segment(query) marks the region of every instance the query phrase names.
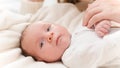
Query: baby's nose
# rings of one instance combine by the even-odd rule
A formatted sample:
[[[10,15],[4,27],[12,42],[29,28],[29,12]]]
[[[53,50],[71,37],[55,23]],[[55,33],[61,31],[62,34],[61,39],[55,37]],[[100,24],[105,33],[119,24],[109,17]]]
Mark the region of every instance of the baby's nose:
[[[51,32],[51,34],[50,32],[48,36],[47,39],[48,42],[52,42],[53,38],[53,32]]]

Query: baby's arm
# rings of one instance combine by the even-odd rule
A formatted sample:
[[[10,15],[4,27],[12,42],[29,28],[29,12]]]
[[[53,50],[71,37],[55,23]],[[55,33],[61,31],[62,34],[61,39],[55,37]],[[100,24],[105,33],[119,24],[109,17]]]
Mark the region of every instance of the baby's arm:
[[[107,20],[104,20],[100,22],[95,26],[95,31],[98,36],[102,37],[109,33],[111,26],[111,22]]]

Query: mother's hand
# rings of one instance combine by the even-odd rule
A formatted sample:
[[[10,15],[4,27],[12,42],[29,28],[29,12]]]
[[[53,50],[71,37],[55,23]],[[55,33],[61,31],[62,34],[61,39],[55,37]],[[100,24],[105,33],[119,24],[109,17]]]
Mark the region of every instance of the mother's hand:
[[[120,0],[96,0],[96,1],[89,5],[85,13],[84,20],[83,21],[83,25],[88,27],[89,28],[90,28],[95,24],[105,19],[110,20],[117,21],[115,22],[120,22]]]

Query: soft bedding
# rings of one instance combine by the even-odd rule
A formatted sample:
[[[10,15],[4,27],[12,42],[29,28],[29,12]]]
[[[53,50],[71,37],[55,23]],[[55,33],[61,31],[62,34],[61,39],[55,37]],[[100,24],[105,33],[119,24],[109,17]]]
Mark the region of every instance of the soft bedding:
[[[5,9],[9,10],[13,12],[18,12],[19,13],[20,12],[21,0],[0,0],[0,9]]]
[[[80,25],[78,24],[83,22],[81,22],[82,16],[83,14],[79,11],[78,10],[74,5],[70,4],[53,4],[55,5],[42,7],[36,14],[31,16],[32,15],[22,15],[5,10],[2,10],[0,13],[0,68],[67,68],[67,66],[66,66],[61,62],[50,63],[46,63],[41,61],[38,62],[38,61],[33,60],[33,58],[29,56],[27,57],[26,57],[21,54],[21,50],[19,46],[20,46],[20,39],[22,31],[25,29],[26,25],[33,23],[36,21],[47,21],[57,23],[62,25],[66,27],[71,33],[76,30],[77,25]],[[118,45],[119,45],[119,34],[120,32],[116,32],[118,33],[108,35],[110,36],[107,37],[112,41],[111,39],[114,38],[114,39],[118,38],[117,41],[113,41],[116,42],[113,44]],[[120,62],[117,61],[115,65]],[[83,32],[84,34],[84,31]]]

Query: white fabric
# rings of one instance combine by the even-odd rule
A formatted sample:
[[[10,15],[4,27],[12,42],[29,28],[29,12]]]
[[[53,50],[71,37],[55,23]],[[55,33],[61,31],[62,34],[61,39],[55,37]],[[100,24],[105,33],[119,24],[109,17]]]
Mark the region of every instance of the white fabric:
[[[50,6],[55,4],[58,3],[58,0],[44,0],[44,2],[43,6]]]
[[[87,29],[87,28],[80,25],[81,26],[78,26],[75,30],[72,35],[71,45],[65,52],[62,58],[64,64],[70,68],[98,68],[108,64],[110,62],[111,62],[111,66],[113,65],[117,66],[118,64],[120,68],[120,63],[113,63],[117,61],[114,60],[120,58],[120,35],[119,37],[120,33],[120,28],[118,29],[114,29],[110,30],[115,32],[112,32],[108,35],[103,38],[103,39],[97,36],[95,32],[93,30]]]
[[[33,2],[29,0],[21,0],[21,5],[20,12],[23,14],[33,14],[37,12],[39,8],[41,8],[43,4],[43,2]]]
[[[23,31],[25,27],[25,26],[29,24],[30,23],[25,22],[29,19],[30,16],[23,16],[18,14],[12,13],[6,10],[2,10],[4,11],[1,11],[0,16],[0,67],[6,66],[6,64],[10,63],[19,58],[20,56],[21,50],[17,47],[19,47],[19,42],[22,30]]]
[[[0,10],[2,8],[3,9],[7,9],[14,12],[20,12],[21,0],[0,0]]]
[[[30,22],[40,21],[38,20],[42,21],[40,20],[44,21],[47,21],[51,23],[54,23],[62,25],[65,27],[72,33],[77,25],[79,24],[81,20],[82,14],[74,5],[67,3],[63,4],[65,3],[61,4],[55,4],[47,7],[49,7],[48,9],[46,6],[42,8],[40,8],[36,14],[31,17]]]
[[[43,21],[47,21],[51,22],[58,23],[66,27],[72,33],[75,29],[76,26],[80,24],[77,23],[81,23],[81,16],[82,18],[81,12],[78,11],[76,7],[70,4],[57,4],[49,6],[45,7],[42,7],[36,14],[31,17],[30,15],[26,15],[24,16],[22,15],[9,12],[10,11],[2,10],[0,12],[0,68],[68,68],[62,64],[62,62],[49,63],[41,62],[43,61],[39,62],[33,60],[32,57],[24,57],[21,53],[21,49],[19,47],[20,43],[19,42],[21,35],[22,32],[26,26],[27,25],[36,21],[40,21],[39,20]],[[111,40],[113,36],[114,40],[120,37],[118,35],[116,32],[115,35],[113,34],[110,35],[109,39],[106,37],[107,40]],[[119,42],[119,38],[117,41],[114,41],[114,45],[115,44]],[[84,30],[83,32],[80,34],[84,34]],[[111,65],[114,63],[112,62],[113,63],[109,65]],[[65,64],[68,66],[70,65]],[[75,61],[70,61],[73,62]],[[72,56],[74,56],[73,54]],[[68,57],[70,57],[69,55]]]

